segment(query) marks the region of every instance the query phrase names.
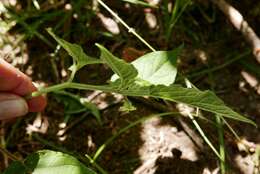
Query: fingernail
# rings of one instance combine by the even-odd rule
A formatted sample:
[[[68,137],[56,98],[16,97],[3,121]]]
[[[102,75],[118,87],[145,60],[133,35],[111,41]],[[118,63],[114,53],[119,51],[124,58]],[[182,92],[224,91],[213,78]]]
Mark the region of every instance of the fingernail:
[[[21,116],[25,115],[28,111],[28,107],[26,101],[24,99],[17,97],[14,98],[12,97],[6,100],[0,100],[0,120],[3,119],[7,119]]]

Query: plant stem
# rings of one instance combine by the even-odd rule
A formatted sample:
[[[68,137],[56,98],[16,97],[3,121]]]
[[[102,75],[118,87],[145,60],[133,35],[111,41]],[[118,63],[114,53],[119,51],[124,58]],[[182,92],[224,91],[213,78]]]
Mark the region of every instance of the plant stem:
[[[188,114],[189,118],[193,121],[192,122],[200,134],[201,136],[208,145],[219,159],[222,161],[222,160],[221,156],[212,144],[205,134],[201,128],[198,123],[191,114]]]
[[[111,9],[101,0],[97,0],[99,4],[103,6],[110,14],[111,12],[111,15],[115,17],[122,25],[128,29],[128,32],[133,34],[134,35],[143,43],[150,49],[154,52],[156,51],[153,47],[138,34],[134,29],[135,28],[132,28],[125,22]]]
[[[172,32],[173,27],[174,27],[178,20],[180,18],[184,11],[191,1],[192,0],[187,0],[183,6],[181,8],[180,5],[180,1],[181,1],[183,0],[178,0],[176,1],[175,2],[174,7],[171,17],[168,28],[167,29],[166,35],[167,41],[168,43],[171,34]],[[180,7],[180,12],[179,10]]]
[[[91,158],[92,157],[87,154],[85,154],[86,157],[94,167],[98,170],[100,170],[98,171],[102,174],[107,174],[107,172],[99,165]]]
[[[103,85],[105,86],[93,85],[83,84],[70,82],[66,82],[61,84],[51,86],[46,88],[44,88],[32,93],[31,96],[32,97],[36,97],[46,93],[62,90],[68,88],[78,89],[85,90],[100,90],[106,92],[116,92],[118,91],[109,86]]]
[[[18,118],[14,124],[13,124],[9,134],[8,135],[6,139],[5,146],[6,147],[8,147],[10,141],[13,137],[15,133],[15,132],[18,128],[20,124],[22,119],[20,118]]]
[[[218,135],[219,147],[220,161],[219,159],[220,165],[221,174],[225,174],[225,167],[226,169],[225,162],[225,150],[224,135],[223,122],[221,118],[222,118],[221,115],[217,114],[215,114],[217,127]],[[214,80],[213,76],[211,72],[208,72],[208,76],[210,80],[211,88],[212,91],[214,91],[214,83],[213,85]]]
[[[44,94],[51,92],[52,92],[60,90],[67,88],[69,88],[70,82],[66,82],[64,83],[55,85],[48,87],[47,87],[40,89],[39,90],[32,93],[31,96],[25,97],[27,98],[36,97],[41,95]]]
[[[221,174],[225,174],[225,168],[226,170],[225,161],[225,145],[224,140],[223,125],[223,120],[222,122],[221,117],[220,115],[216,115],[216,119],[218,127],[219,146],[219,150],[220,156],[221,157],[220,164]]]
[[[235,131],[227,121],[222,117],[222,120],[224,124],[228,127],[231,132],[235,137],[237,140],[237,141],[241,141],[241,139]]]

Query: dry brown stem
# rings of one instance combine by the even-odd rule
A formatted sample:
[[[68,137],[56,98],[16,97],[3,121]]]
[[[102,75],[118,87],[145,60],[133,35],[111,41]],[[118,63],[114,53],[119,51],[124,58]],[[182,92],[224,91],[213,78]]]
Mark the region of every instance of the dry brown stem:
[[[224,0],[211,0],[212,2],[216,4],[219,8],[228,18],[235,28],[241,32],[248,42],[252,45],[253,49],[253,53],[255,56],[257,61],[260,63],[260,40],[256,33],[254,31],[249,25],[247,21],[245,20],[240,12],[231,5]]]

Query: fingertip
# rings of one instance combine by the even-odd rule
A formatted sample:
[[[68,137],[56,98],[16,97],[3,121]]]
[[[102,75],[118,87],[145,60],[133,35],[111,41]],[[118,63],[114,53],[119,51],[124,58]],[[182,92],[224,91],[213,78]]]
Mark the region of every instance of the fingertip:
[[[20,96],[10,93],[0,93],[0,120],[9,119],[26,115],[28,112],[28,107],[26,101]]]
[[[44,110],[47,104],[46,98],[43,96],[39,96],[34,98],[33,98],[28,101],[27,101],[29,108],[29,112],[40,112]]]

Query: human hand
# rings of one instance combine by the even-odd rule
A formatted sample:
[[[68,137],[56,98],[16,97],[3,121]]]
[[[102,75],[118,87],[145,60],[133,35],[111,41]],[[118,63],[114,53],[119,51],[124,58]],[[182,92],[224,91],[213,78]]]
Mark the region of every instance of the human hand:
[[[27,101],[22,97],[25,96],[36,90],[37,90],[28,76],[18,70],[11,65],[0,58],[0,120],[9,119],[25,115],[29,112],[37,112],[41,111],[45,108],[46,104],[46,99],[42,96],[36,97],[31,99]]]

